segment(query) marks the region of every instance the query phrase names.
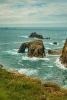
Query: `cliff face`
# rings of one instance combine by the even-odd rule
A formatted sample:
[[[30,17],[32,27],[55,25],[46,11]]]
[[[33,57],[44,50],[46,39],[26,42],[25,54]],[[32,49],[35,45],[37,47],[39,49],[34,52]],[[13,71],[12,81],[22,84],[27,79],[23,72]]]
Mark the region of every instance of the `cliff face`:
[[[21,45],[19,49],[18,53],[24,53],[26,48],[28,48],[28,56],[31,57],[37,57],[41,58],[44,57],[45,54],[43,42],[42,40],[33,40],[35,41],[26,42]]]
[[[60,58],[61,63],[64,64],[64,65],[67,69],[67,38],[64,44],[63,51],[62,49],[62,54]]]

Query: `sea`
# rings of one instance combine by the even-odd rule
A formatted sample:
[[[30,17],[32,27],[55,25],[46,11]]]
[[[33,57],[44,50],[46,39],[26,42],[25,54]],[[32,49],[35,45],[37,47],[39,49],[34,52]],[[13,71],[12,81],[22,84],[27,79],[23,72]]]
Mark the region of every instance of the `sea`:
[[[65,41],[67,37],[67,28],[65,27],[7,27],[9,28],[5,27],[0,27],[0,65],[1,63],[4,67],[5,68],[11,70],[16,70],[21,74],[26,74],[28,76],[35,78],[39,78],[42,82],[49,81],[57,83],[62,87],[67,87],[67,68],[66,68],[60,63],[59,59],[60,55],[49,55],[48,52],[49,49],[54,50],[61,50],[63,48]],[[40,58],[32,57],[32,58],[27,56],[28,49],[25,50],[25,53],[18,53],[19,48],[22,43],[33,40],[37,40],[37,38],[30,38],[29,35],[33,32],[37,32],[35,33],[40,34],[45,38],[51,38],[49,39],[42,39],[43,43],[45,48],[46,56],[43,57],[45,58]],[[53,42],[57,42],[57,45],[54,45]]]

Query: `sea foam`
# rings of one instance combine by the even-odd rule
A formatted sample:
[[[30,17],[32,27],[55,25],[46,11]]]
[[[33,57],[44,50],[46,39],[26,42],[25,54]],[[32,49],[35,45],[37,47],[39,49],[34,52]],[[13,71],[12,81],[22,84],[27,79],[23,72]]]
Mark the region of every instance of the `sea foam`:
[[[17,71],[21,74],[25,74],[29,76],[31,75],[35,75],[38,74],[38,70],[34,69],[26,68],[22,68]]]
[[[18,49],[11,49],[13,50],[4,51],[1,53],[12,55],[18,55],[20,53],[17,53]]]
[[[67,70],[67,68],[65,68],[63,64],[60,64],[62,63],[58,60],[60,59],[58,58],[55,63],[56,63],[56,66],[64,70]]]
[[[10,43],[1,43],[0,45],[4,45],[15,44],[19,44],[23,42],[12,42]]]
[[[28,38],[28,36],[27,36],[21,36],[19,37]]]
[[[32,58],[27,56],[23,56],[22,59],[23,60],[28,60],[33,61],[42,60],[49,61],[51,59],[44,57],[46,58],[42,58],[32,57]]]

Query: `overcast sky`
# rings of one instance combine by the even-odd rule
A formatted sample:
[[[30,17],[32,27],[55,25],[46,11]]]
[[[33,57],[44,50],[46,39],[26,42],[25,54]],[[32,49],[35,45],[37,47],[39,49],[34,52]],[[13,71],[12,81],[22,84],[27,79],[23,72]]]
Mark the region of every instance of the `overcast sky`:
[[[67,0],[0,0],[0,26],[15,26],[19,27],[17,26],[21,27],[19,26],[24,27],[28,27],[26,26],[31,27],[29,26],[36,27],[59,27],[63,26],[61,27],[67,27]]]

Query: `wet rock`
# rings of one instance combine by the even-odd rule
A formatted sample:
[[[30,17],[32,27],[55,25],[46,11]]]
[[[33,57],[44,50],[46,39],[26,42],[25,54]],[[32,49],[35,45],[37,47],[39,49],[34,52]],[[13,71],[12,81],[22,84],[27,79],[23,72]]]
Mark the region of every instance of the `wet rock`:
[[[36,38],[43,39],[44,39],[42,35],[38,35],[36,32],[32,32],[29,37],[35,38],[34,37]]]
[[[27,41],[26,43],[22,43],[22,44],[19,49],[18,52],[19,53],[25,53],[25,49],[29,47],[29,45]]]
[[[30,57],[39,57],[40,58],[45,56],[45,53],[44,48],[45,50],[43,43],[43,41],[41,40],[36,40],[32,41],[23,43],[22,44],[19,49],[18,52],[19,53],[24,53],[26,48],[28,48],[28,54],[26,54]]]
[[[46,37],[48,38],[43,38],[46,39],[50,39],[50,37]]]
[[[48,54],[55,55],[60,55],[62,52],[62,50],[48,50]]]
[[[62,51],[62,55],[60,56],[60,60],[63,65],[64,63],[64,65],[67,69],[67,38],[66,40],[63,47]]]
[[[53,42],[53,44],[57,45],[57,42]]]

